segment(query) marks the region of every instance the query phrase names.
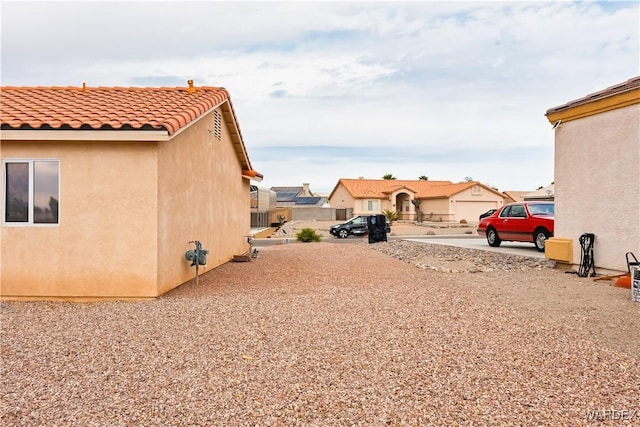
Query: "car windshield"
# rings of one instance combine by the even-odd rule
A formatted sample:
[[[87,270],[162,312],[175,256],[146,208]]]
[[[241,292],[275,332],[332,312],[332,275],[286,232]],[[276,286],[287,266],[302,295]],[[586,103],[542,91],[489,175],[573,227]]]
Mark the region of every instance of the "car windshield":
[[[528,205],[529,212],[533,215],[554,215],[554,204],[532,204]]]

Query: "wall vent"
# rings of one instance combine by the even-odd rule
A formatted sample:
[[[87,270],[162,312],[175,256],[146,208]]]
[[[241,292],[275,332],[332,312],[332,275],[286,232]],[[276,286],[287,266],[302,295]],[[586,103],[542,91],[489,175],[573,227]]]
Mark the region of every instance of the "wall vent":
[[[215,110],[214,113],[214,135],[216,139],[221,140],[222,136],[222,117],[219,111]]]

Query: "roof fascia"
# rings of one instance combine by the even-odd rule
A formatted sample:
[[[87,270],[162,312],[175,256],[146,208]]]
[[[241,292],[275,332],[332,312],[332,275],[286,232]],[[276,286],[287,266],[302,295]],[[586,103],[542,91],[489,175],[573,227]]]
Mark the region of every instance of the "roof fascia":
[[[0,132],[0,140],[8,140],[25,141],[29,140],[44,141],[98,141],[102,142],[107,141],[120,142],[124,141],[131,142],[152,142],[165,141],[172,138],[167,131],[128,131],[106,130],[4,130]]]
[[[559,120],[566,122],[629,106],[640,103],[640,88],[636,88],[628,91],[612,95],[608,97],[580,103],[574,106],[569,105],[566,107],[561,106],[550,109],[546,114],[548,121],[552,124]]]

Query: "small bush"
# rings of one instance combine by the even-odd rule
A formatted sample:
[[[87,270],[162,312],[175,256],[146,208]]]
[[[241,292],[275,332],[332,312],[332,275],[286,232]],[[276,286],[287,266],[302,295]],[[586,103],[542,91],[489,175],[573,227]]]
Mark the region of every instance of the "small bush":
[[[461,219],[460,222],[460,224],[467,224],[467,220],[465,219]]]
[[[305,228],[296,234],[296,236],[297,240],[303,242],[318,242],[321,240],[321,236],[315,232],[316,231],[310,228]]]
[[[384,212],[383,210],[383,215],[389,220],[390,224],[393,224],[394,221],[398,220],[399,215],[398,214],[396,211],[385,210]]]

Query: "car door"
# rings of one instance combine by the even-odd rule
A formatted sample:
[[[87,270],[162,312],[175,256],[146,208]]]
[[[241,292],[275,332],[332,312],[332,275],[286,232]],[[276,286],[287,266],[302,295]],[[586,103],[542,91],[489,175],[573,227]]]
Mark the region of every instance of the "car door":
[[[366,217],[362,216],[360,216],[355,218],[352,222],[352,234],[363,235],[367,230],[367,222]]]
[[[526,233],[523,232],[525,224],[527,220],[527,213],[524,204],[515,204],[502,211],[500,216],[501,224],[498,230],[498,234],[502,240],[521,241],[526,239]]]

